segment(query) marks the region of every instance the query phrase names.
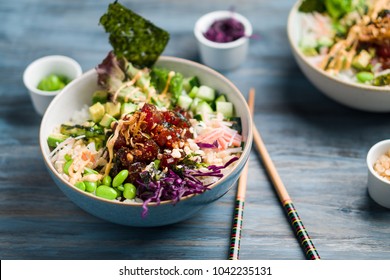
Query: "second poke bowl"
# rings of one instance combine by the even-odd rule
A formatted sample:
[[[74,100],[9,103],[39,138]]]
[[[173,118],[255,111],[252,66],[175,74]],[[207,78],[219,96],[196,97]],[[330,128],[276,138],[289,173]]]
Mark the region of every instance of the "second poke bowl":
[[[354,109],[371,112],[390,112],[390,15],[386,1],[346,1],[352,6],[344,7],[333,7],[329,1],[317,1],[318,5],[310,5],[313,1],[304,1],[298,0],[292,8],[288,17],[287,32],[290,45],[295,59],[306,77],[321,91],[327,96],[335,101]],[[378,28],[383,25],[387,28]]]

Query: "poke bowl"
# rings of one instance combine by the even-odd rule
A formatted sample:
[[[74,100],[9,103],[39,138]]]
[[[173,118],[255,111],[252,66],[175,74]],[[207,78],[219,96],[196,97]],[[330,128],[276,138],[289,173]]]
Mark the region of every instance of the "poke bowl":
[[[377,25],[390,25],[390,15],[385,8],[375,7],[378,11],[365,5],[369,1],[351,1],[351,3],[359,3],[364,6],[350,8],[356,11],[342,15],[342,9],[333,9],[320,6],[321,12],[311,11],[311,7],[303,6],[304,1],[297,1],[289,13],[287,28],[288,39],[295,59],[301,70],[313,85],[329,98],[348,107],[369,112],[390,112],[390,37],[389,28],[381,29]],[[377,38],[370,33],[374,28],[379,31]]]
[[[184,78],[182,93],[187,97],[178,102],[181,111],[158,107],[158,99],[151,103],[148,99],[131,106],[130,112],[121,112],[119,117],[109,118],[99,117],[100,121],[95,119],[97,114],[104,114],[100,111],[102,103],[106,102],[115,107],[115,102],[100,99],[102,91],[100,69],[104,62],[94,69],[89,70],[66,86],[63,90],[51,103],[42,119],[39,138],[41,150],[45,164],[51,177],[64,194],[75,204],[90,214],[110,222],[128,226],[149,227],[168,225],[188,219],[226,194],[234,185],[248,159],[252,143],[252,122],[248,107],[243,96],[233,83],[219,73],[201,64],[180,58],[161,56],[155,64],[156,69],[169,69],[169,78],[174,85],[172,73],[180,73]],[[240,127],[225,140],[211,139],[210,133],[202,136],[200,131],[204,131],[210,125],[210,121],[219,123],[216,127],[208,128],[212,132],[219,131],[221,125],[227,125],[224,130],[233,131],[232,124]],[[174,121],[192,126],[180,129],[180,135],[165,133],[175,128]],[[119,90],[117,103],[122,98],[127,98],[130,91],[136,92],[132,86],[124,96]],[[76,165],[76,161],[82,159],[95,163],[91,165]],[[229,122],[224,118],[217,120],[222,105],[223,114],[229,114]],[[137,132],[129,124],[136,116],[138,121]],[[83,133],[76,133],[77,128],[85,128],[86,122],[92,125]],[[202,97],[209,98],[210,89],[213,89],[214,100],[205,102]],[[98,132],[101,125],[104,129],[104,133],[92,136],[87,133]],[[103,137],[103,142],[93,142],[98,137]],[[110,106],[103,105],[106,116]],[[188,82],[193,83],[194,76],[198,84],[190,86]],[[79,152],[88,148],[86,160],[84,152]],[[207,161],[203,160],[206,156],[213,155]],[[141,150],[152,146],[157,149]],[[95,181],[94,187],[89,185],[90,181]],[[226,154],[220,154],[218,150],[224,150]],[[67,129],[72,132],[65,137]],[[160,116],[171,116],[169,120]],[[196,108],[190,107],[197,101]],[[142,82],[143,78],[135,74]],[[83,124],[76,122],[83,119]],[[145,139],[142,143],[138,138]],[[162,129],[157,133],[156,128]]]

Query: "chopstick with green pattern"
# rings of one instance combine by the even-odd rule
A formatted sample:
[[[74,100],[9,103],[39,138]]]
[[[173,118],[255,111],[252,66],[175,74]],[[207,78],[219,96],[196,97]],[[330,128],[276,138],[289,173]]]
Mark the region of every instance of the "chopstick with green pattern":
[[[313,243],[302,222],[291,200],[283,202],[283,206],[286,212],[291,225],[300,244],[305,254],[307,259],[311,260],[315,260],[320,259],[320,257]]]
[[[247,183],[248,165],[248,161],[244,167],[240,177],[238,183],[236,198],[234,210],[234,216],[232,228],[231,233],[231,239],[229,251],[229,260],[238,260],[239,256],[241,236],[243,221],[244,208],[246,189]],[[254,108],[254,103],[255,91],[252,87],[249,93],[248,100],[248,104],[251,115],[253,116]]]
[[[312,241],[303,224],[281,179],[271,159],[259,133],[255,125],[253,125],[253,135],[256,146],[275,188],[281,202],[286,212],[288,219],[304,253],[305,253],[306,259],[313,260],[319,260],[320,257]]]

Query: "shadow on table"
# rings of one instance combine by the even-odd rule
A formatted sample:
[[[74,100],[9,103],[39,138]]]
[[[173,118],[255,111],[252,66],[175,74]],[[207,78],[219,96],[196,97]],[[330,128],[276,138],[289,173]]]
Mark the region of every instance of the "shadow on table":
[[[375,113],[362,111],[345,106],[334,101],[323,94],[316,88],[306,78],[297,68],[293,77],[288,79],[281,80],[281,85],[286,109],[293,118],[297,118],[319,134],[324,134],[323,140],[328,140],[331,138],[339,138],[343,143],[343,138],[354,144],[350,140],[355,138],[356,142],[363,144],[362,149],[370,148],[364,144],[369,143],[375,144],[377,141],[389,138],[388,133],[388,122],[390,119],[390,114],[386,113]]]

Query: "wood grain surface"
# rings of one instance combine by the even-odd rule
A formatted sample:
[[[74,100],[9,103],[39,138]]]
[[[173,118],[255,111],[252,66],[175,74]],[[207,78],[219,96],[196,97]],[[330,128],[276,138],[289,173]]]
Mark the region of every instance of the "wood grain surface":
[[[259,39],[251,39],[248,60],[237,70],[223,73],[239,88],[246,97],[251,86],[256,89],[255,123],[275,165],[322,259],[329,260],[352,259],[390,259],[390,210],[377,205],[367,194],[367,173],[365,158],[370,147],[378,141],[389,138],[389,114],[366,113],[344,107],[323,96],[304,76],[294,60],[287,40],[286,27],[288,12],[294,3],[290,0],[194,1],[175,0],[123,1],[123,4],[170,32],[172,38],[163,54],[199,61],[197,46],[192,30],[196,20],[205,13],[215,10],[234,8],[250,20]],[[36,114],[22,80],[22,75],[26,66],[35,59],[45,55],[58,54],[70,56],[77,60],[85,72],[100,63],[110,49],[107,35],[98,23],[100,17],[106,10],[109,1],[77,0],[13,0],[0,3],[0,148],[0,259],[227,259],[235,196],[235,189],[195,217],[175,225],[145,229],[120,226],[103,221],[84,212],[66,198],[50,178],[42,160],[38,140],[41,117]],[[277,260],[305,259],[257,153],[253,149],[249,162],[249,171],[240,255],[240,259]]]

